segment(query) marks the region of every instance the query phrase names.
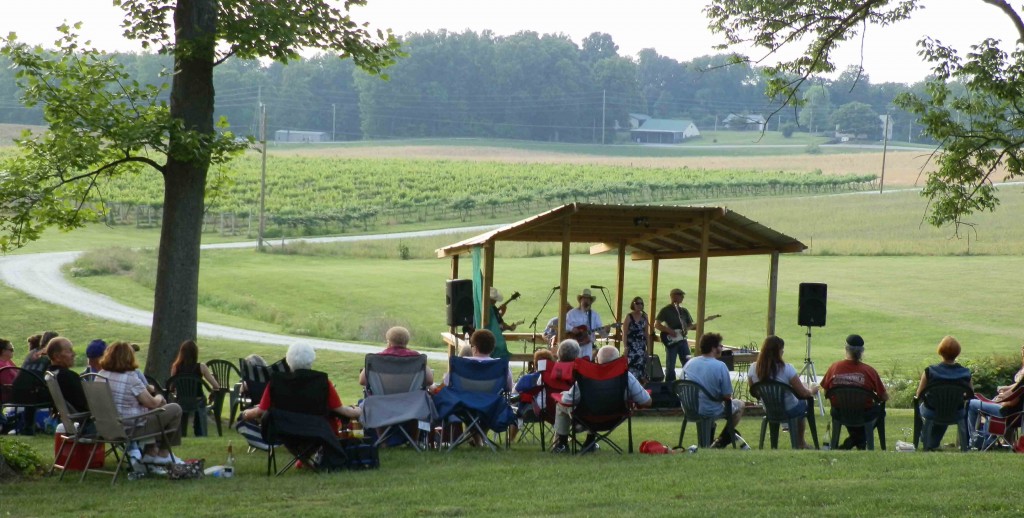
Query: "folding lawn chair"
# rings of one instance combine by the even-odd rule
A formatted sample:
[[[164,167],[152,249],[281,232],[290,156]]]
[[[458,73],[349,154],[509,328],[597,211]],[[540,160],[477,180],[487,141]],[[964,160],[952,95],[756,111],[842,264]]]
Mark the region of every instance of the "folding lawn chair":
[[[561,400],[562,392],[571,389],[574,383],[574,368],[575,362],[571,361],[548,363],[545,368],[541,370],[541,376],[542,390],[535,399],[535,411],[541,420],[541,451],[547,451],[546,432],[550,432],[550,436],[554,436],[553,427],[555,419],[557,406]]]
[[[579,444],[577,437],[577,427],[594,436],[595,443],[604,442],[621,455],[624,451],[610,438],[610,434],[624,422],[628,425],[628,452],[633,453],[632,424],[631,420],[632,410],[629,399],[628,362],[624,356],[612,361],[602,364],[592,362],[587,359],[576,359],[574,367],[574,379],[578,392],[574,400],[571,414],[572,422],[571,431],[574,454]]]
[[[980,410],[976,423],[968,423],[980,443],[978,448],[982,451],[987,451],[997,444],[1008,448],[1012,448],[1021,430],[1024,398],[1022,398],[1020,392],[1024,392],[1024,387],[1017,390],[1018,394],[1012,395],[1005,400],[1016,398],[1021,401],[1010,407],[1001,408],[999,414],[993,414]],[[986,398],[980,394],[975,394],[975,398],[988,403],[996,403],[993,400]]]
[[[62,480],[64,475],[74,458],[75,449],[80,445],[91,445],[95,438],[95,433],[86,433],[86,427],[91,416],[90,412],[71,408],[64,398],[55,375],[47,371],[45,378],[45,382],[64,429],[63,433],[57,433],[57,446],[54,456],[54,460],[47,474],[51,476],[56,468],[62,472],[58,480]]]
[[[425,389],[425,378],[427,359],[425,354],[404,357],[378,354],[367,354],[365,358],[366,394],[363,403],[361,421],[364,427],[378,429],[378,437],[375,445],[380,445],[396,432],[404,436],[417,452],[421,450],[418,440],[414,439],[406,429],[406,423],[431,423],[437,418],[432,398]]]
[[[328,420],[330,414],[327,408],[329,382],[326,374],[317,371],[301,369],[295,372],[275,373],[269,386],[271,401],[271,407],[265,416],[262,425],[263,438],[268,447],[268,477],[272,472],[281,475],[301,460],[306,468],[316,471],[343,467],[347,458]],[[293,457],[278,472],[276,455],[278,443],[285,445]]]
[[[506,397],[508,363],[508,359],[499,359],[482,361],[454,356],[450,358],[449,384],[434,396],[434,401],[440,420],[445,421],[453,415],[463,422],[463,431],[457,438],[453,439],[449,447],[449,451],[469,440],[475,435],[479,436],[492,451],[496,451],[496,445],[487,435],[487,429],[497,432],[504,432],[516,419]]]

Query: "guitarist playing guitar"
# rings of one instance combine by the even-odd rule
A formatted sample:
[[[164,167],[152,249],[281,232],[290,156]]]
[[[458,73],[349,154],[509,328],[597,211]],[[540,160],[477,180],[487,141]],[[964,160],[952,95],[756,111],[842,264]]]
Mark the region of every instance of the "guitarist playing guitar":
[[[593,344],[597,334],[606,336],[612,327],[621,327],[619,323],[611,324],[606,326],[602,324],[601,317],[592,307],[594,297],[589,289],[583,289],[577,298],[579,306],[570,310],[566,315],[566,328],[569,337],[574,339],[580,344],[580,358],[592,359],[594,350]]]
[[[665,382],[670,382],[676,379],[675,367],[677,358],[684,364],[691,353],[686,337],[689,330],[696,329],[695,321],[689,312],[682,304],[685,294],[681,289],[677,288],[670,291],[671,303],[660,310],[656,316],[655,327],[661,334],[661,340],[666,348],[666,359]],[[705,322],[719,317],[721,315],[711,315],[705,319]]]

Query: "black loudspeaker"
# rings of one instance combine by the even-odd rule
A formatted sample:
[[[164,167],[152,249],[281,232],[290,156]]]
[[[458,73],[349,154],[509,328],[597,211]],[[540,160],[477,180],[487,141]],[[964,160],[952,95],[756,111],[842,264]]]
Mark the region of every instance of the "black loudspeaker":
[[[823,327],[826,325],[826,314],[827,284],[821,283],[800,283],[799,288],[798,325],[802,326]]]
[[[446,281],[447,326],[463,326],[472,325],[474,321],[473,284],[471,279],[455,279]]]
[[[724,363],[725,363],[729,371],[733,371],[735,367],[734,354],[732,350],[723,350],[719,359]]]
[[[656,382],[664,381],[665,378],[664,373],[659,356],[657,355],[652,355],[647,357],[646,368],[646,376],[649,381]]]
[[[672,383],[656,382],[651,381],[644,387],[650,391],[652,399],[652,408],[680,408],[680,403],[678,398],[672,391]]]

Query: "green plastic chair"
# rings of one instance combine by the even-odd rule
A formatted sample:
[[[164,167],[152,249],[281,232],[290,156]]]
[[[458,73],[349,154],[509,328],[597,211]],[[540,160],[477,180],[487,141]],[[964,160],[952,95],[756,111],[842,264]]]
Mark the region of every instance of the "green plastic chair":
[[[834,386],[826,392],[826,397],[831,401],[832,434],[830,446],[833,450],[838,448],[841,427],[864,427],[867,450],[874,450],[874,431],[877,430],[881,451],[886,451],[885,432],[885,416],[881,415],[873,419],[867,419],[866,410],[873,406],[880,406],[884,409],[884,404],[873,391],[857,386]]]
[[[935,426],[957,425],[959,447],[963,451],[967,451],[969,447],[968,431],[965,413],[965,405],[972,396],[971,390],[962,383],[954,382],[935,382],[927,385],[921,396],[914,399],[914,443],[916,448],[921,440],[921,436],[930,437]],[[920,412],[921,402],[935,413],[935,418],[925,419]]]
[[[187,435],[187,425],[190,415],[195,422],[196,435],[206,435],[206,409],[202,378],[194,375],[175,375],[168,379],[166,386],[172,401],[177,403],[182,408],[181,427],[180,426],[182,438]]]
[[[770,429],[771,449],[777,449],[780,424],[787,423],[790,430],[791,447],[797,449],[799,421],[802,417],[806,417],[808,427],[811,432],[815,449],[819,448],[814,412],[815,406],[810,404],[814,398],[808,398],[807,413],[803,416],[792,418],[787,417],[785,405],[786,393],[796,395],[790,385],[773,380],[766,380],[755,383],[751,388],[751,394],[760,400],[765,411],[765,416],[762,421],[759,448],[763,450],[766,431]]]
[[[222,359],[211,359],[205,363],[217,381],[220,389],[213,392],[212,414],[217,428],[218,436],[222,436],[222,424],[221,419],[225,398],[228,397],[230,413],[229,423],[233,423],[237,407],[238,395],[240,388],[241,373],[233,363]]]
[[[683,418],[677,447],[682,448],[687,425],[691,420],[696,425],[698,434],[698,448],[707,448],[713,443],[716,417],[701,416],[700,412],[699,395],[702,391],[710,400],[722,401],[713,397],[705,387],[692,380],[675,380],[673,384],[673,391],[679,399],[683,413]],[[726,427],[726,436],[731,437],[734,432],[732,431],[731,406],[726,409],[725,415]],[[735,442],[732,447],[736,447]]]

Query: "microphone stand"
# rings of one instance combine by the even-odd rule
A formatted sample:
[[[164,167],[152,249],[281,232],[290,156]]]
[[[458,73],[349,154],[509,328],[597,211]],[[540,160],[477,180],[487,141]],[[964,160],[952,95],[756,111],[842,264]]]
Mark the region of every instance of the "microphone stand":
[[[606,288],[602,287],[597,288],[600,290],[605,301],[609,309],[609,316],[614,319],[616,315],[608,297]],[[616,340],[616,345],[618,349],[619,342]]]
[[[555,292],[559,290],[559,286],[556,286],[550,291],[548,296],[544,302],[542,306],[538,312],[534,317],[530,325],[532,329],[533,333],[532,342],[533,340],[533,348],[535,352],[536,350],[537,324],[539,316],[542,314],[553,296]]]

